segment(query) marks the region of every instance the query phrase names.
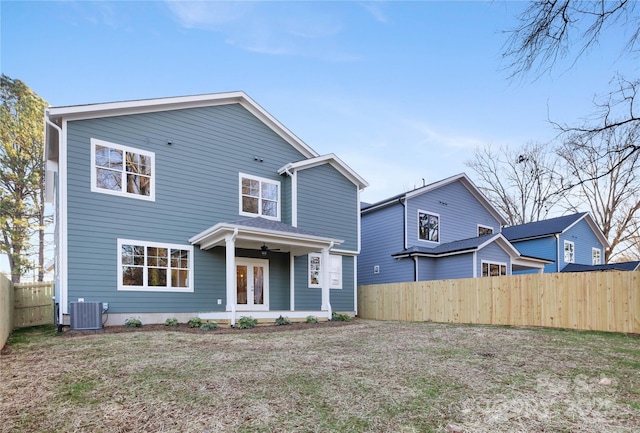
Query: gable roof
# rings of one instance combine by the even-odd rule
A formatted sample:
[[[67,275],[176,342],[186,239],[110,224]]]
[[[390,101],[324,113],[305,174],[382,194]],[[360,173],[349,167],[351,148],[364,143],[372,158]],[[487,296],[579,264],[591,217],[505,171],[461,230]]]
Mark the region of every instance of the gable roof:
[[[608,241],[589,213],[587,212],[573,214],[508,227],[503,227],[502,232],[505,237],[510,241],[519,241],[546,237],[564,233],[580,221],[584,219],[587,222],[594,233],[605,247],[611,246]]]
[[[362,204],[362,215],[395,203],[401,200],[405,200],[427,193],[455,182],[460,182],[502,225],[507,224],[507,220],[504,217],[487,199],[478,188],[465,173],[461,173],[407,192],[393,196],[384,200],[368,205]]]
[[[628,262],[614,263],[599,265],[584,265],[572,263],[566,265],[560,272],[577,272],[600,271],[633,271],[640,270],[640,261],[630,261]]]
[[[279,169],[277,173],[282,174],[286,173],[290,174],[293,172],[310,168],[325,164],[329,164],[333,167],[353,183],[361,190],[368,186],[368,182],[361,177],[334,154],[329,154],[296,162],[289,163]]]
[[[246,94],[242,91],[227,92],[186,96],[123,101],[70,106],[52,107],[46,109],[45,118],[60,126],[60,119],[77,120],[166,111],[192,108],[234,104],[239,104],[246,109],[307,158],[313,158],[320,155],[300,139]],[[55,134],[46,126],[45,131],[45,146],[48,151],[44,154],[50,156],[49,148],[58,145],[53,141]]]

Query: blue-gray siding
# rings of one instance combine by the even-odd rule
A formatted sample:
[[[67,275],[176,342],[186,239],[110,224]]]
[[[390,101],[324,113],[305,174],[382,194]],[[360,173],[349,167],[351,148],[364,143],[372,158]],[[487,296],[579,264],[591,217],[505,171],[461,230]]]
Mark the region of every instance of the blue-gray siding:
[[[224,248],[203,251],[194,246],[194,293],[132,292],[117,291],[117,238],[187,245],[190,237],[221,221],[239,220],[239,172],[280,181],[282,186],[281,199],[282,222],[291,223],[290,178],[277,175],[277,169],[287,163],[301,160],[304,156],[238,104],[68,122],[68,178],[67,182],[68,248],[68,301],[76,301],[79,296],[88,301],[109,302],[111,312],[166,312],[223,310],[226,304],[225,283]],[[155,202],[91,192],[90,177],[91,137],[155,153]],[[271,307],[287,309],[289,305],[289,284],[288,255],[274,255],[271,259]],[[315,221],[333,220],[335,212],[324,214],[324,208],[318,205],[312,212]],[[320,181],[344,188],[344,182],[331,180],[326,170],[309,170],[322,176]],[[342,236],[352,243],[356,235],[345,231]],[[309,173],[306,182],[313,183],[314,173]],[[222,305],[217,305],[217,299],[223,299]],[[254,156],[261,158],[263,162],[255,161]]]

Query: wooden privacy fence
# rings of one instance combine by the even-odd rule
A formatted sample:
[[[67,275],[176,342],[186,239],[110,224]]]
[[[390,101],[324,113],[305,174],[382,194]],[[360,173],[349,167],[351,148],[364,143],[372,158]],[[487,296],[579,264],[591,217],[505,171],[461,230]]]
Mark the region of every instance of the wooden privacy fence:
[[[523,275],[370,285],[358,286],[358,315],[363,318],[380,320],[421,321],[522,326],[534,326],[632,333],[640,333],[640,272],[584,272],[578,273],[530,274]]]
[[[8,279],[0,274],[0,348],[4,345],[13,329],[54,323],[53,308],[54,282],[27,283],[22,283],[14,284]]]

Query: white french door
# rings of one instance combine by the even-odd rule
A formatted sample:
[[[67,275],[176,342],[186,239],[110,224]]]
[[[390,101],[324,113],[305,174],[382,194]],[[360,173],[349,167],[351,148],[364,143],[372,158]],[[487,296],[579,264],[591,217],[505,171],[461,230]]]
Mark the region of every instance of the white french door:
[[[269,309],[269,291],[268,260],[258,259],[236,258],[236,310],[241,311],[265,311]]]

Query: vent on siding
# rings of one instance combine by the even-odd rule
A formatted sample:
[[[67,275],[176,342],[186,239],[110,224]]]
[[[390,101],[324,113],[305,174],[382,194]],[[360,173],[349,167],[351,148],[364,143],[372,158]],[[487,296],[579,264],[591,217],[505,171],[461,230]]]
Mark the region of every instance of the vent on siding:
[[[72,330],[98,330],[102,329],[102,303],[98,302],[71,302],[70,305],[71,309],[70,314],[70,324]]]

